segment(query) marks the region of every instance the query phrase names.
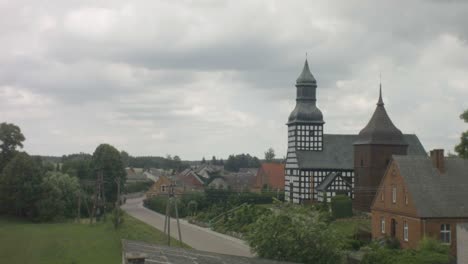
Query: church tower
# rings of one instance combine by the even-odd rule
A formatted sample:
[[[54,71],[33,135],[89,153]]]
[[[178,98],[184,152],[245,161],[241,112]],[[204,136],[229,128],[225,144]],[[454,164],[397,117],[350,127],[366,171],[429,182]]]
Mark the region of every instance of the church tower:
[[[289,117],[287,125],[288,127],[288,148],[287,159],[285,169],[285,194],[286,200],[296,203],[300,203],[311,199],[311,175],[299,170],[296,151],[310,151],[321,152],[323,149],[323,126],[324,124],[322,112],[316,107],[316,93],[317,83],[314,77],[310,71],[307,58],[302,71],[296,82],[296,105]]]
[[[354,158],[355,184],[353,206],[355,210],[370,212],[370,207],[376,193],[378,187],[393,154],[394,155],[406,155],[408,146],[401,131],[394,125],[386,112],[382,98],[382,90],[380,85],[379,97],[377,106],[369,122],[360,132],[357,139],[354,143]]]

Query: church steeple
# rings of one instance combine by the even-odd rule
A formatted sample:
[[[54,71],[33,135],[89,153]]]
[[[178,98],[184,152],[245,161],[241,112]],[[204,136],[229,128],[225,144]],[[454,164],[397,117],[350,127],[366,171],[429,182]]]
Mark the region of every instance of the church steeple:
[[[402,133],[393,123],[388,115],[386,111],[382,97],[382,88],[380,83],[379,92],[379,97],[375,111],[367,125],[361,130],[358,136],[358,140],[353,144],[369,144],[392,145],[407,145],[403,137]]]
[[[307,59],[306,59],[301,73],[296,81],[296,88],[297,92],[296,99],[296,106],[290,115],[288,120],[288,124],[293,123],[311,123],[324,124],[322,112],[317,108],[316,103],[316,92],[317,84],[316,80],[310,71],[309,66]]]

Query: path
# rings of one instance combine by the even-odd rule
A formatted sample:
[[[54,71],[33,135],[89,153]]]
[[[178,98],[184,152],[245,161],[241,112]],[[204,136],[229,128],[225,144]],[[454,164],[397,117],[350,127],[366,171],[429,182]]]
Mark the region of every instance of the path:
[[[184,220],[180,220],[182,238],[183,242],[195,249],[205,251],[231,255],[254,257],[245,241],[235,238],[215,232],[209,229],[193,225]],[[126,204],[121,208],[134,217],[162,231],[164,228],[164,222],[165,216],[143,207],[142,202],[144,198],[137,198],[133,199],[127,199]],[[178,239],[177,226],[176,220],[172,218],[171,225],[171,236]]]

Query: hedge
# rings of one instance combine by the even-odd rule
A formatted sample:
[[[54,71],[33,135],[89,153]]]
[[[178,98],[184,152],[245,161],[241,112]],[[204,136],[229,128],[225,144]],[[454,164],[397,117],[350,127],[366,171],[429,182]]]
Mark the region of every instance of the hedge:
[[[332,214],[333,218],[337,219],[340,218],[345,218],[350,217],[353,215],[352,210],[352,203],[351,198],[350,198],[346,195],[337,195],[331,199],[331,206]]]

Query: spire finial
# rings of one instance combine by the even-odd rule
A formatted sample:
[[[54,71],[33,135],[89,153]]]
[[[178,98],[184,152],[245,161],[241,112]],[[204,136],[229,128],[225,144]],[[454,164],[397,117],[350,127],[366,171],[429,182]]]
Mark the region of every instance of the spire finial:
[[[380,75],[379,90],[379,99],[377,104],[378,106],[382,106],[384,105],[382,97],[382,86],[381,81],[381,77]]]

